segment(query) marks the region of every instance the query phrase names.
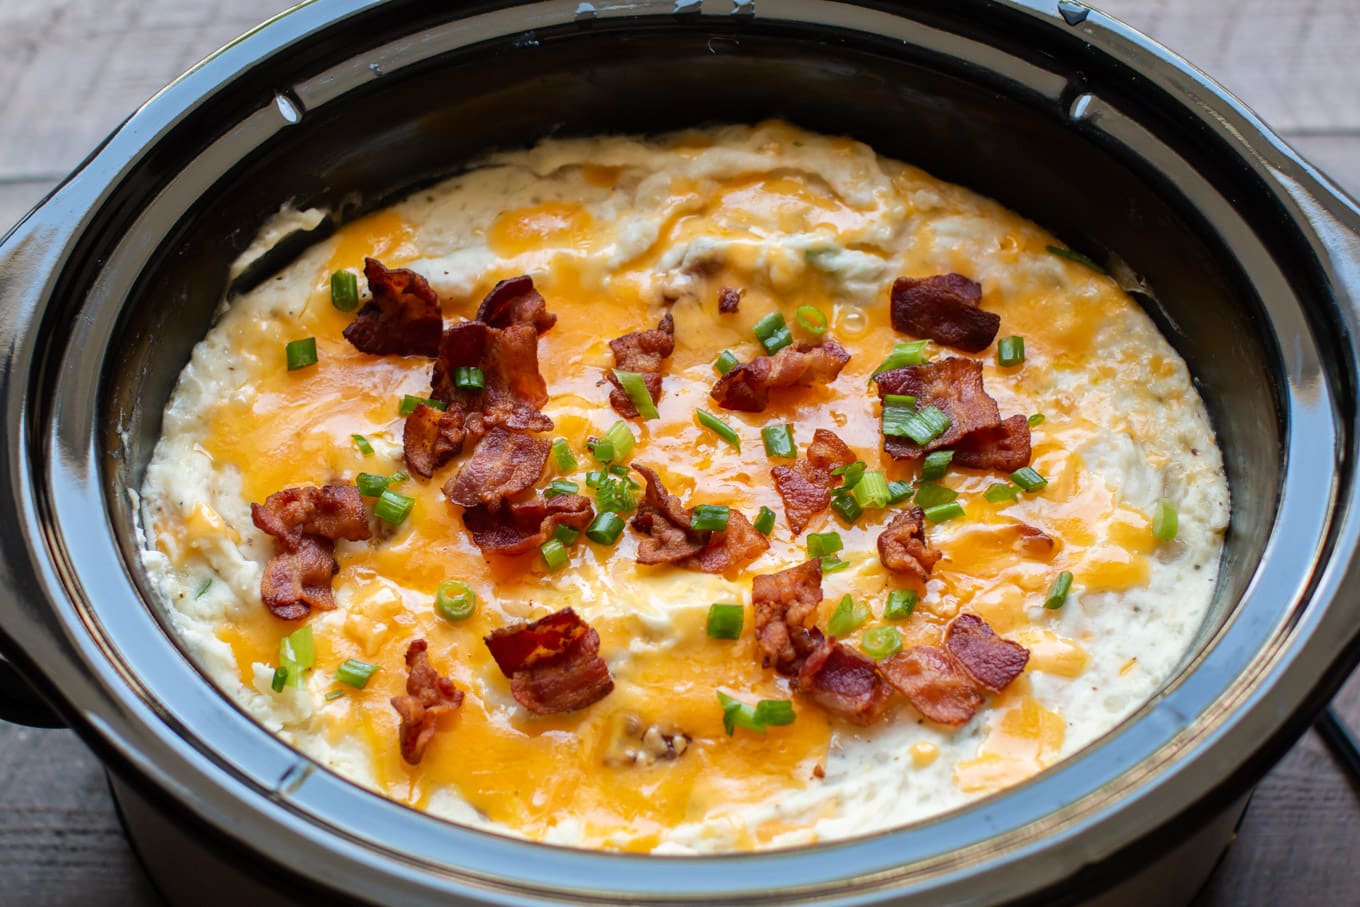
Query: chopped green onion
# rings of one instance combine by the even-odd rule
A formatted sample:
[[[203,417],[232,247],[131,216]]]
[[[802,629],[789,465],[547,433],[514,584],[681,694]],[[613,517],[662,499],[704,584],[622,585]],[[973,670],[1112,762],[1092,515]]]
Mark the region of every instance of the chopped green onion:
[[[363,662],[350,658],[344,661],[336,671],[335,678],[339,682],[358,689],[363,689],[373,674],[379,669],[378,665]]]
[[[1011,481],[1027,492],[1035,492],[1045,487],[1049,483],[1044,477],[1031,467],[1027,466],[1010,474]]]
[[[636,485],[628,479],[605,475],[599,481],[596,488],[596,499],[599,511],[621,514],[631,513],[637,506]]]
[[[1152,527],[1154,537],[1161,541],[1168,541],[1174,539],[1178,532],[1178,513],[1175,505],[1170,499],[1162,498],[1156,502]]]
[[[590,444],[590,448],[593,455],[601,464],[608,464],[612,462],[615,456],[614,446],[609,440],[599,439]]]
[[[822,568],[822,572],[824,575],[836,572],[846,569],[850,566],[850,562],[841,559],[833,555],[821,558]]]
[[[351,437],[356,447],[364,457],[373,455],[374,449],[369,441],[362,435],[354,433]]]
[[[276,693],[282,693],[289,676],[289,669],[283,666],[279,666],[274,670],[271,682],[271,689]]]
[[[774,527],[776,519],[776,513],[766,506],[762,506],[753,522],[753,526],[764,535],[769,536]]]
[[[554,479],[544,491],[544,498],[550,498],[566,494],[576,494],[579,490],[579,485],[573,481],[562,479]]]
[[[714,370],[720,375],[725,375],[740,363],[738,359],[730,350],[724,350],[722,354],[714,361],[713,366]]]
[[[315,647],[312,629],[310,625],[305,625],[282,639],[280,650],[280,660],[286,660],[291,661],[304,670],[313,668],[315,664]]]
[[[882,660],[900,651],[902,644],[901,632],[896,627],[888,626],[881,626],[867,630],[862,639],[862,647],[864,652],[876,660]]]
[[[797,457],[797,450],[794,440],[792,426],[788,424],[764,426],[761,431],[762,439],[767,456],[773,458],[782,458],[793,459]]]
[[[934,506],[924,508],[924,516],[933,523],[940,523],[966,515],[962,504],[956,501],[952,501]]]
[[[630,471],[628,467],[621,464],[612,464],[607,467],[607,473],[615,476],[626,477],[630,476]]]
[[[623,530],[625,525],[624,520],[615,513],[608,511],[601,511],[592,522],[586,531],[587,538],[599,544],[608,545],[614,544]]]
[[[988,502],[999,504],[1005,502],[1014,502],[1018,500],[1019,491],[1015,486],[1008,483],[992,483],[984,493],[984,497]]]
[[[723,711],[724,728],[730,737],[738,726],[760,734],[765,734],[765,725],[756,720],[755,707],[741,702],[719,691],[716,694]]]
[[[572,453],[568,443],[565,438],[557,438],[552,442],[551,451],[557,471],[561,474],[565,474],[575,471],[578,467],[578,462]]]
[[[863,509],[851,493],[833,493],[831,505],[832,511],[849,525],[853,525],[862,513]]]
[[[829,634],[835,637],[843,637],[852,632],[869,618],[870,614],[867,607],[856,602],[851,595],[847,594],[839,602],[827,625]]]
[[[773,312],[756,322],[753,327],[753,331],[768,355],[773,355],[783,348],[793,343],[792,335],[782,314],[778,312]]]
[[[386,491],[391,481],[387,476],[362,472],[356,476],[355,483],[362,496],[370,497],[379,497]]]
[[[887,394],[882,397],[882,402],[886,405],[907,407],[914,410],[917,400],[916,396],[901,394]]]
[[[606,476],[605,472],[597,471],[589,471],[586,475],[585,483],[589,489],[597,489]]]
[[[796,717],[791,700],[760,700],[755,707],[755,721],[764,726],[786,726],[794,723]]]
[[[622,462],[626,460],[633,450],[636,443],[636,439],[627,422],[618,419],[605,434],[601,441],[612,444],[613,450],[613,456],[611,462]]]
[[[659,418],[659,414],[643,376],[638,373],[616,369],[612,372],[622,388],[636,409],[640,417],[646,420]]]
[[[921,365],[930,360],[927,351],[929,340],[918,340],[920,341],[900,342],[895,344],[892,352],[874,371],[869,378],[871,384],[874,377],[884,372],[903,367]]]
[[[482,390],[485,386],[485,378],[482,369],[475,367],[456,367],[454,374],[454,380],[455,388],[459,390]]]
[[[410,475],[404,470],[400,470],[390,476],[389,480],[391,484],[399,484],[410,479]]]
[[[418,406],[424,405],[440,411],[445,411],[448,405],[444,402],[407,394],[408,395],[404,395],[399,405],[399,414],[405,416],[412,414]]]
[[[908,413],[901,407],[894,405],[886,405],[884,411],[883,434],[909,438],[919,445],[924,445],[943,434],[952,425],[952,421],[944,412],[933,406],[927,406],[917,411]]]
[[[883,616],[888,620],[903,620],[909,617],[913,613],[918,601],[918,593],[911,589],[897,589],[890,592]]]
[[[712,604],[709,610],[707,618],[706,631],[709,638],[733,640],[740,638],[744,620],[744,610],[742,606],[737,604]]]
[[[888,483],[889,497],[888,505],[893,505],[907,501],[912,497],[914,490],[910,483],[903,481],[894,481]]]
[[[1045,609],[1054,610],[1062,608],[1072,585],[1073,575],[1067,571],[1062,571],[1051,587],[1044,603]]]
[[[545,563],[549,570],[554,571],[565,565],[569,559],[569,553],[564,545],[558,540],[554,538],[542,543],[539,549]]]
[[[208,578],[200,585],[195,593],[194,598],[196,600],[200,599],[208,591],[212,584],[212,579]]]
[[[394,526],[399,525],[408,517],[412,510],[415,502],[413,498],[386,489],[382,493],[374,507],[374,514],[385,522]]]
[[[712,431],[737,450],[740,451],[740,437],[730,426],[715,416],[702,409],[696,409],[696,418],[702,426]]]
[[[925,458],[921,471],[921,478],[927,480],[938,480],[945,476],[952,461],[954,454],[953,450],[940,450],[929,453]]]
[[[809,558],[821,558],[843,550],[843,541],[838,532],[827,532],[825,533],[809,533],[806,538],[806,548]]]
[[[445,621],[455,622],[467,619],[475,612],[478,597],[469,585],[460,581],[450,580],[440,585],[436,593],[434,607],[436,614]]]
[[[1004,367],[1011,367],[1023,363],[1025,359],[1024,337],[1018,336],[1009,336],[998,340],[997,353],[998,364]]]
[[[927,482],[921,482],[916,491],[915,503],[919,506],[926,508],[955,501],[958,496],[958,492],[943,486]]]
[[[796,323],[807,332],[815,336],[822,336],[827,329],[827,317],[821,310],[811,305],[803,305],[796,310],[795,317]]]
[[[693,508],[690,527],[693,531],[725,531],[729,524],[731,509],[725,505],[697,505]]]
[[[318,360],[315,337],[311,337],[287,342],[285,350],[288,371],[298,370],[316,364]]]
[[[907,397],[908,400],[913,400],[913,404],[895,404],[884,401],[881,416],[881,429],[884,436],[905,437],[916,427],[916,411],[914,405],[914,398]]]
[[[574,544],[580,536],[581,532],[578,530],[566,525],[558,525],[555,529],[552,537],[565,546],[570,546]]]
[[[334,308],[341,312],[349,312],[358,307],[358,288],[356,275],[352,272],[345,270],[341,270],[332,273],[330,282],[331,290],[331,301]]]
[[[1046,416],[1042,413],[1036,413],[1028,416],[1028,424],[1032,427],[1036,427],[1044,423]]]
[[[880,470],[869,470],[864,473],[861,479],[854,487],[852,493],[855,499],[863,509],[881,509],[888,506],[890,494],[886,478]]]
[[[1051,245],[1047,245],[1046,250],[1050,253],[1083,265],[1103,275],[1107,274],[1107,270],[1088,257],[1082,254],[1072,250]]]
[[[866,473],[867,466],[863,461],[857,460],[844,466],[835,468],[831,472],[832,476],[842,476],[843,482],[840,490],[849,491],[855,488]]]
[[[344,691],[340,690],[334,690],[325,694],[324,698],[326,702],[334,701],[344,696]]]

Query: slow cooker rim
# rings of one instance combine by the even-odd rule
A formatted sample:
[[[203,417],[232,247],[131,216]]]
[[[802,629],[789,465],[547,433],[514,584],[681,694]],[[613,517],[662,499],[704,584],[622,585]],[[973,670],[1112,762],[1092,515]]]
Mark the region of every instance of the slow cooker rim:
[[[58,589],[61,585],[60,581],[59,583],[58,581],[57,585],[49,586],[51,590],[52,589]],[[859,842],[851,842],[845,842],[845,846],[853,846]],[[166,717],[154,717],[154,715],[147,714],[145,718],[157,718],[162,719]],[[1334,564],[1329,564],[1329,571],[1330,569],[1331,568],[1336,567],[1336,564],[1332,563]],[[52,578],[55,582],[57,578],[53,575],[54,576]],[[67,581],[71,581],[71,578],[67,578]],[[84,466],[82,466],[83,470]],[[35,524],[31,524],[29,525],[33,525]],[[141,114],[138,115],[141,116]],[[87,463],[86,466],[88,465]],[[91,630],[92,632],[92,627]]]

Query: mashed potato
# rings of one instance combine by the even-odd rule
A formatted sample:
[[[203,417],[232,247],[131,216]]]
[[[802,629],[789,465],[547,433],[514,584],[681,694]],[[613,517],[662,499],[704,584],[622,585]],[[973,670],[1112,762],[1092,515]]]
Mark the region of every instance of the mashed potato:
[[[181,375],[142,489],[146,563],[173,626],[215,684],[276,735],[340,774],[399,801],[466,824],[572,846],[678,853],[758,849],[850,837],[932,816],[1035,774],[1113,728],[1170,675],[1202,622],[1214,588],[1230,499],[1213,433],[1184,363],[1110,277],[1047,250],[1059,240],[997,204],[849,141],[772,123],[664,135],[547,141],[529,150],[495,155],[474,170],[353,223],[226,308]],[[584,485],[586,439],[616,422],[600,377],[614,364],[607,341],[674,315],[676,340],[654,420],[631,422],[638,441],[631,460],[657,467],[683,500],[779,513],[768,553],[731,576],[635,565],[636,533],[611,547],[578,541],[566,566],[551,573],[537,555],[485,562],[439,487],[457,465],[395,487],[416,501],[403,524],[336,547],[335,610],[310,615],[317,660],[301,687],[271,688],[280,639],[296,628],[263,608],[259,585],[274,542],[252,525],[250,505],[281,489],[402,470],[400,398],[429,394],[429,359],[359,354],[340,334],[352,317],[331,307],[330,274],[361,268],[365,255],[424,274],[441,298],[445,319],[466,319],[497,280],[528,273],[560,322],[538,341],[551,418],[582,464],[570,478]],[[883,619],[888,591],[907,585],[880,564],[874,541],[897,508],[868,511],[850,528],[824,513],[809,531],[839,531],[848,568],[826,576],[820,626],[847,593],[872,616],[844,641],[856,647],[870,628],[897,625],[906,645],[935,642],[952,616],[971,611],[1031,652],[1026,672],[958,729],[929,723],[901,697],[869,728],[840,723],[796,695],[793,725],[725,734],[717,691],[746,700],[791,698],[787,680],[760,667],[750,629],[751,578],[805,561],[805,539],[789,532],[759,429],[788,422],[803,449],[817,427],[833,429],[870,468],[910,481],[917,470],[884,455],[869,375],[900,339],[888,322],[888,290],[895,276],[961,272],[983,285],[982,307],[1002,316],[1001,336],[1024,336],[1024,365],[999,367],[994,346],[976,357],[1003,414],[1032,414],[1033,463],[1048,487],[994,504],[983,493],[1005,475],[955,468],[941,482],[957,492],[966,516],[926,528],[942,557],[907,621]],[[518,706],[481,640],[490,630],[571,606],[598,631],[616,690],[580,712],[538,717]],[[785,392],[763,413],[729,413],[712,405],[713,360],[726,349],[745,362],[760,352],[751,325],[765,314],[816,305],[853,359],[831,385]],[[433,665],[468,695],[415,767],[400,759],[392,697],[403,691],[407,643],[427,638]],[[468,583],[480,600],[471,619],[447,623],[431,607],[437,587],[450,578]],[[738,641],[708,639],[704,626],[710,604],[744,604],[747,627]],[[1056,540],[1048,558],[1018,557],[1007,529],[1024,522]],[[652,758],[647,730],[674,727],[690,741],[678,758]],[[696,408],[715,410],[741,437],[739,452],[693,422]],[[363,690],[336,683],[335,668],[348,657],[379,666]],[[1154,538],[1150,520],[1160,499],[1174,501],[1180,522],[1174,541]],[[284,344],[315,336],[319,363],[288,372]],[[1062,570],[1075,578],[1063,608],[1044,609],[1045,594]],[[738,314],[717,315],[715,295],[724,285],[746,291]]]

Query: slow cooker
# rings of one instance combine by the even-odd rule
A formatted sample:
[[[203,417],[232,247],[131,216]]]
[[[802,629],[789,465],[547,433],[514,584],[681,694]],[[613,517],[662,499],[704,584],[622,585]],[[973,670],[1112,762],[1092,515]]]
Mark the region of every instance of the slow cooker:
[[[1190,897],[1229,834],[1247,791],[1310,722],[1360,655],[1356,401],[1360,307],[1360,210],[1222,89],[1147,38],[1077,2],[825,0],[547,0],[527,3],[313,0],[268,23],[206,60],[139,110],[0,244],[0,393],[4,402],[0,623],[5,717],[68,722],[108,763],[133,837],[170,900],[406,904],[726,904],[1127,903],[1154,889],[1167,904]],[[1004,202],[1117,270],[1190,365],[1219,435],[1234,500],[1216,605],[1178,672],[1134,716],[1084,750],[1022,785],[926,823],[851,840],[762,854],[669,858],[588,852],[524,842],[435,820],[348,783],[281,744],[206,681],[162,621],[139,563],[134,502],[172,384],[224,295],[250,287],[336,225],[456,171],[489,149],[522,146],[546,135],[655,131],[776,116],[855,139]],[[257,266],[229,280],[229,264],[284,202],[330,212],[316,232],[287,236]]]

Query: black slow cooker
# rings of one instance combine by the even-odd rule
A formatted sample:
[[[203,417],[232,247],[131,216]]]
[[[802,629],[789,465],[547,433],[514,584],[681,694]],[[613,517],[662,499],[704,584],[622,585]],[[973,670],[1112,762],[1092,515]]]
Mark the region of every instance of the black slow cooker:
[[[205,904],[229,899],[212,874],[228,868],[262,900],[383,904],[680,903],[782,904],[1127,902],[1152,885],[1169,904],[1197,888],[1250,787],[1310,722],[1360,654],[1356,401],[1360,307],[1360,210],[1225,92],[1155,43],[1077,2],[824,0],[545,0],[536,3],[313,0],[263,26],[205,61],[138,111],[0,245],[0,394],[4,401],[0,625],[6,716],[39,721],[54,708],[109,764],[133,835],[171,900]],[[774,117],[854,138],[1003,201],[1100,261],[1121,261],[1140,300],[1190,365],[1223,447],[1234,502],[1220,586],[1210,618],[1177,673],[1133,717],[1080,753],[1022,785],[926,823],[848,841],[762,854],[676,859],[599,853],[533,844],[442,822],[380,798],[334,775],[275,740],[207,682],[166,627],[140,566],[133,501],[172,385],[222,297],[257,282],[335,225],[454,172],[490,149],[526,145],[546,135],[652,131]],[[227,266],[286,201],[331,212],[317,232],[286,238],[256,267],[229,282]]]

